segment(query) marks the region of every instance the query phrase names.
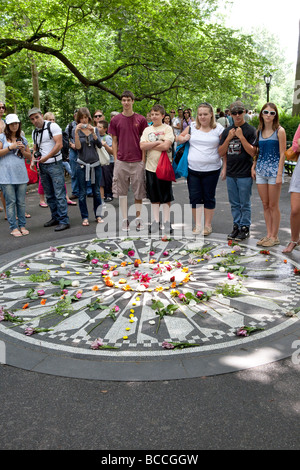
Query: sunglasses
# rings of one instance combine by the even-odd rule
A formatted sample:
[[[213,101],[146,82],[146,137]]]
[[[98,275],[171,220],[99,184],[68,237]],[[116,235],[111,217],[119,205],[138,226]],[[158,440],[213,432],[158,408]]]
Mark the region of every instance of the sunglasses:
[[[269,115],[274,116],[276,115],[276,111],[272,111],[264,110],[262,112],[263,115],[267,115],[271,114]]]
[[[93,116],[95,117],[93,118],[99,118],[103,116],[102,114],[98,114]]]
[[[235,115],[233,116],[237,115],[241,115],[245,112],[242,110],[238,111],[231,112],[231,115]]]
[[[6,109],[5,106],[0,106],[0,109]]]

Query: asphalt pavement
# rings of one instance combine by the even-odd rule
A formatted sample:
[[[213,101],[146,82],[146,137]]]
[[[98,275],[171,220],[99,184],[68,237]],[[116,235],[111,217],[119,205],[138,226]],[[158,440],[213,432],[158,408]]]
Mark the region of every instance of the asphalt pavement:
[[[100,450],[97,460],[101,464],[102,455],[120,456],[128,454],[139,457],[134,466],[145,464],[144,455],[153,453],[162,455],[169,451],[179,456],[188,453],[198,453],[204,450],[299,450],[299,361],[290,357],[261,366],[234,372],[188,379],[125,382],[77,379],[38,373],[0,364],[0,392],[2,399],[0,415],[0,450]],[[0,248],[1,264],[26,255],[42,244],[59,245],[66,239],[88,239],[96,236],[96,223],[91,220],[89,227],[82,227],[78,206],[69,207],[71,229],[58,233],[52,228],[44,228],[43,224],[50,218],[49,209],[39,207],[39,199],[36,187],[29,187],[27,197],[27,211],[31,216],[28,220],[29,235],[17,239],[10,236],[8,224],[1,211],[0,216],[1,243]],[[224,181],[220,181],[217,190],[217,205],[213,223],[214,232],[228,234],[233,226]],[[282,216],[279,237],[281,244],[278,251],[290,241],[289,219],[290,215],[289,176],[282,188],[280,207]],[[254,183],[253,189],[251,239],[258,239],[265,233],[262,206]],[[175,202],[188,204],[188,195],[185,181],[180,181],[174,185]],[[300,252],[297,248],[290,257],[300,261]],[[108,203],[105,217],[109,217],[111,208]],[[117,209],[118,201],[112,201],[111,205]]]

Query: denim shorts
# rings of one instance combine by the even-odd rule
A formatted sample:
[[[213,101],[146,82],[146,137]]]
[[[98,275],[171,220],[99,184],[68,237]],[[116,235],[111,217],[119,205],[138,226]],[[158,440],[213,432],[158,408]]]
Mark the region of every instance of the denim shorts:
[[[256,174],[256,184],[266,184],[275,185],[276,183],[276,177],[271,177],[273,176],[267,177],[266,177]],[[284,175],[282,175],[282,183],[284,183]]]

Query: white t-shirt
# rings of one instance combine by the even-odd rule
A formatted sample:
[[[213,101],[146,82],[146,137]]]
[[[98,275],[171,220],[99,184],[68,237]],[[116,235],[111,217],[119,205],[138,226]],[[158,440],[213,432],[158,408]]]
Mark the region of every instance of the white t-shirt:
[[[43,157],[44,156],[48,155],[55,145],[54,139],[50,137],[47,127],[48,121],[44,121],[44,128],[42,134],[38,131],[36,138],[36,142]],[[53,137],[57,135],[61,135],[62,131],[58,124],[54,122],[51,122],[50,129]],[[53,157],[48,159],[45,163],[53,163],[62,159],[60,150],[57,154],[56,158]],[[35,142],[34,137],[34,130],[31,135],[34,142]],[[37,130],[41,131],[40,129]]]
[[[140,140],[140,142],[146,142],[163,141],[168,140],[172,144],[174,140],[174,136],[172,128],[168,125],[163,123],[161,126],[155,127],[153,125],[149,126],[144,130]],[[146,151],[146,164],[145,169],[152,172],[156,172],[156,169],[162,152],[154,149],[151,149]],[[172,161],[172,154],[171,148],[167,151],[170,161]]]
[[[218,152],[218,149],[220,141],[220,136],[224,129],[222,125],[218,123],[216,124],[216,128],[206,132],[196,129],[196,123],[192,121],[191,128],[191,134],[189,151],[188,156],[188,164],[189,168],[195,171],[212,171],[220,169],[222,165],[221,159]]]

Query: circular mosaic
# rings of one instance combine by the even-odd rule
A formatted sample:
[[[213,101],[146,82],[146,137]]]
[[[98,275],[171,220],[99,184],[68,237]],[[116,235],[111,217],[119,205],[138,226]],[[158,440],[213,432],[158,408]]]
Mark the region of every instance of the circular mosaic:
[[[239,345],[275,334],[298,321],[299,283],[298,267],[280,254],[245,245],[232,244],[212,238],[204,240],[190,239],[177,240],[164,237],[160,239],[100,239],[73,243],[58,247],[50,247],[2,267],[0,277],[0,331],[3,338],[7,335],[20,341],[66,352],[117,357],[156,356],[218,350]]]

